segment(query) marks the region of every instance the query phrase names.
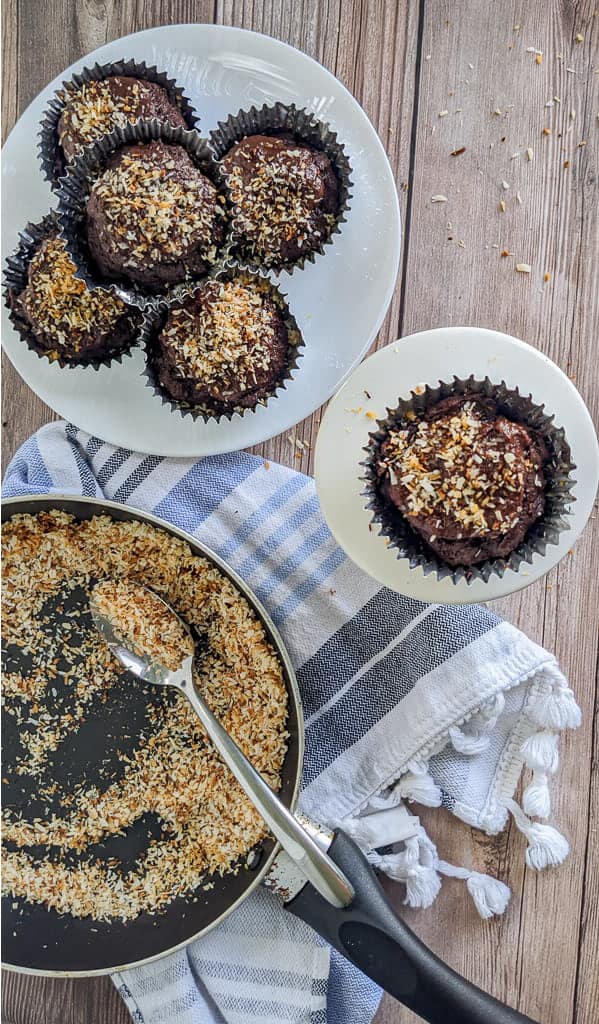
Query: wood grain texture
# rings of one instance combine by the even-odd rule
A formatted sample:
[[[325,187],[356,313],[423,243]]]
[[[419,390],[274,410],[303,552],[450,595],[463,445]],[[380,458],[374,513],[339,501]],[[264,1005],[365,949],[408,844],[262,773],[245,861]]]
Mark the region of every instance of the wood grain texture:
[[[412,216],[405,271],[402,334],[443,324],[473,324],[505,330],[542,349],[572,376],[595,416],[599,413],[596,362],[588,355],[597,323],[597,220],[587,214],[597,196],[596,110],[597,106],[597,21],[592,4],[528,4],[505,4],[490,17],[487,4],[425,3],[412,194]],[[577,993],[577,1020],[590,1024],[598,1018],[596,978],[597,935],[589,924],[578,965],[581,917],[596,924],[596,906],[584,883],[585,850],[593,848],[588,816],[598,607],[596,591],[587,582],[598,522],[592,522],[574,553],[541,582],[500,603],[500,611],[541,643],[555,651],[583,707],[584,726],[562,742],[562,764],[554,801],[555,817],[570,838],[572,855],[559,871],[536,873],[524,868],[524,838],[514,829],[496,839],[443,827],[431,820],[430,829],[444,858],[472,864],[508,880],[514,892],[509,914],[488,924],[475,920],[456,883],[445,883],[454,895],[426,913],[412,916],[419,933],[448,963],[541,1022],[570,1022]],[[389,1022],[415,1020],[405,1011],[394,1017],[389,1010]],[[516,263],[529,263],[532,274],[517,273]],[[434,194],[447,196],[446,203],[431,203]],[[543,51],[540,65],[528,47]]]
[[[5,0],[3,9],[4,131],[45,83],[75,59],[109,39],[155,25],[189,21],[215,21],[259,30],[298,46],[330,68],[358,98],[380,133],[398,182],[405,235],[402,270],[396,293],[375,348],[402,334],[443,324],[476,324],[505,330],[541,348],[572,376],[596,418],[599,414],[595,343],[599,321],[597,190],[599,18],[591,0],[490,4],[482,0],[403,0],[219,0],[215,2],[86,0]],[[468,864],[508,880],[514,895],[504,918],[481,923],[460,882],[446,881],[439,901],[429,911],[401,911],[436,952],[472,980],[546,1024],[595,1024],[599,1016],[599,730],[593,730],[599,608],[593,554],[597,549],[598,517],[594,518],[574,552],[544,580],[498,604],[499,611],[557,654],[583,708],[584,725],[562,743],[559,782],[554,788],[555,817],[571,840],[572,856],[558,871],[536,874],[524,867],[524,840],[513,827],[494,839],[480,834],[439,811],[420,815],[446,861]],[[129,1018],[107,978],[68,982],[7,975],[4,987],[5,1024],[124,1024]],[[53,417],[8,367],[3,379],[3,452],[8,456],[34,428]],[[312,449],[298,460],[286,438],[277,438],[255,449],[265,457],[311,471]],[[407,1024],[417,1019],[389,998],[383,1000],[376,1024]],[[321,413],[317,412],[291,433],[313,445]],[[531,264],[531,275],[516,272],[516,262]],[[447,203],[431,204],[432,195],[445,194]],[[402,897],[391,884],[388,889],[399,906]],[[540,65],[528,48],[543,51]]]

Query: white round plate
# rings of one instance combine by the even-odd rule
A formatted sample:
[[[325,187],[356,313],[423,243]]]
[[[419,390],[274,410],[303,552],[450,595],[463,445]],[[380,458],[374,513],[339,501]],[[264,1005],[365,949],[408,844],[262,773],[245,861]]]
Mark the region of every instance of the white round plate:
[[[269,406],[217,423],[196,422],[168,411],[142,382],[143,354],[138,350],[121,364],[99,370],[64,370],[37,357],[19,339],[3,309],[3,343],[9,357],[28,385],[61,416],[107,441],[143,452],[171,456],[190,456],[231,451],[258,443],[290,428],[326,401],[365,353],[378,332],[392,296],[398,270],[400,247],[399,205],[392,171],[380,140],[360,105],[330,72],[302,52],[269,37],[235,28],[187,23],[136,33],[101,47],[73,65],[46,87],[24,112],[5,144],[3,159],[3,205],[2,244],[4,257],[16,247],[18,233],[30,221],[37,222],[55,203],[47,183],[42,180],[36,148],[39,123],[48,100],[64,80],[83,67],[123,58],[141,59],[174,77],[201,114],[200,130],[205,135],[230,113],[278,100],[307,108],[331,126],[345,145],[352,167],[353,199],[341,232],[316,262],[293,274],[278,277],[307,344],[294,379]]]
[[[599,448],[590,415],[574,385],[550,359],[524,342],[499,332],[469,327],[452,327],[430,330],[406,337],[380,350],[360,365],[329,405],[319,431],[315,455],[316,486],[324,514],[335,539],[357,565],[387,587],[420,600],[452,604],[477,602],[498,598],[525,587],[546,574],[572,547],[588,520],[596,494],[599,476]],[[365,507],[361,465],[370,433],[376,429],[376,422],[365,414],[371,412],[381,419],[417,386],[471,376],[482,379],[486,376],[532,396],[533,401],[555,415],[555,425],[563,427],[571,449],[576,482],[569,529],[560,535],[560,543],[548,546],[545,556],[535,555],[532,564],[526,564],[517,572],[508,569],[502,578],[493,575],[486,584],[482,581],[452,583],[451,579],[438,580],[433,574],[425,576],[421,568],[410,569],[408,559],[400,559],[375,528],[370,532],[371,513]]]

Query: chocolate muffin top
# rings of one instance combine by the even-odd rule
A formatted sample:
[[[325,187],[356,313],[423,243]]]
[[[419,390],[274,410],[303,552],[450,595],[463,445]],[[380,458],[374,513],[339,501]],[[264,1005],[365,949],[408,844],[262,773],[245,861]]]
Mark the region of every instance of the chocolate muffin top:
[[[272,136],[256,135],[247,137],[234,145],[221,161],[234,210],[234,226],[242,237],[244,254],[268,265],[290,263],[321,247],[333,230],[339,206],[339,185],[334,169],[326,154],[296,141],[290,134]]]
[[[241,274],[230,280],[211,281],[197,292],[171,307],[165,324],[158,338],[156,369],[160,385],[176,401],[221,412],[254,406],[273,392],[284,375],[289,358],[290,334],[282,310],[275,299],[269,282]]]
[[[440,401],[419,416],[408,412],[406,425],[392,429],[381,445],[378,469],[383,495],[400,511],[436,554],[448,564],[468,566],[490,558],[506,557],[521,543],[530,527],[543,514],[545,485],[544,465],[549,459],[543,440],[532,430],[500,413],[496,402],[485,397],[456,395]]]
[[[204,274],[216,258],[225,233],[224,201],[211,181],[202,173],[182,146],[156,142],[124,146],[112,157],[104,171],[92,186],[87,203],[87,235],[90,252],[102,274],[110,278],[123,276],[142,285],[159,288]]]
[[[157,118],[170,124],[174,127],[185,126],[185,120],[180,110],[171,99],[166,89],[157,83],[132,77],[114,75],[99,81],[86,82],[79,88],[67,94],[68,98],[58,124],[58,139],[67,162],[71,161],[81,149],[117,128],[142,118]]]
[[[27,286],[17,295],[11,295],[11,307],[20,327],[24,328],[35,348],[52,361],[61,359],[71,364],[84,364],[96,358],[104,358],[122,351],[132,343],[136,320],[131,309],[113,293],[102,289],[89,290],[84,282],[75,276],[75,268],[61,239],[52,234],[42,242],[29,264]]]

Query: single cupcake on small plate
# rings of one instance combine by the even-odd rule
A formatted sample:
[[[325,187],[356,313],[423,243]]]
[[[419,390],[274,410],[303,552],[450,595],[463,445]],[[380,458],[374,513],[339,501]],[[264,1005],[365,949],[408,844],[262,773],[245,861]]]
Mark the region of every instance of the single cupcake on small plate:
[[[314,259],[338,228],[348,204],[349,162],[335,134],[307,112],[277,104],[272,107],[255,108],[231,117],[211,134],[212,146],[220,161],[219,166],[232,208],[232,234],[239,257],[252,266],[264,266],[276,271],[302,265],[306,259]]]
[[[75,267],[59,234],[55,216],[49,215],[38,225],[29,225],[15,254],[9,259],[6,275],[7,291],[6,295],[12,322],[27,345],[39,355],[64,367],[99,366],[121,356],[136,342],[141,320],[140,314],[110,290],[89,290],[84,281],[75,276]]]
[[[265,278],[245,272],[229,270],[221,272],[188,294],[172,302],[154,322],[150,312],[144,333],[147,352],[147,376],[156,393],[178,411],[207,419],[255,408],[258,404],[264,404],[289,377],[295,364],[301,339],[300,333],[281,293]]]
[[[481,327],[441,327],[407,336],[377,351],[359,365],[329,404],[322,419],[315,449],[314,468],[317,491],[330,530],[347,555],[377,582],[417,601],[458,605],[501,598],[540,579],[570,552],[592,512],[599,478],[599,450],[591,417],[571,380],[537,348],[506,334]]]
[[[570,501],[570,452],[562,432],[555,429],[542,410],[517,391],[473,378],[433,389],[426,386],[391,412],[370,439],[367,463],[367,495],[374,519],[399,554],[428,571],[468,578],[487,577],[490,572],[504,573],[506,566],[514,568],[553,541],[566,525],[561,518]]]

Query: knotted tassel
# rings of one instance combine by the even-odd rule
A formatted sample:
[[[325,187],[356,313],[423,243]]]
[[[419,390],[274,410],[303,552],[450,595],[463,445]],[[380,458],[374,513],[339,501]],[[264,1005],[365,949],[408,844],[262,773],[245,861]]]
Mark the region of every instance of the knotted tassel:
[[[411,907],[429,908],[435,900],[441,888],[441,880],[436,870],[431,868],[416,865],[409,869],[405,882],[406,886],[406,896],[404,903]]]
[[[557,770],[559,765],[558,742],[558,734],[545,730],[534,733],[525,740],[520,749],[526,764],[530,768],[537,771],[554,774]]]
[[[422,836],[413,838],[406,841],[406,853],[407,873],[405,881],[406,887],[406,895],[405,904],[414,907],[428,907],[433,903],[441,888],[441,879],[435,867],[436,855],[434,847],[422,829]]]
[[[391,878],[404,883],[406,887],[406,897],[404,901],[409,906],[427,908],[434,902],[441,888],[441,879],[435,867],[436,856],[434,846],[421,828],[419,836],[406,840],[404,847],[401,851],[383,855],[372,850],[368,855],[369,861],[376,869],[385,873]]]
[[[455,750],[459,753],[472,756],[479,754],[488,748],[489,744],[489,738],[486,734],[475,733],[469,734],[463,731],[458,726],[454,726],[449,729],[449,738]]]
[[[540,771],[533,771],[533,777],[531,782],[526,788],[523,793],[523,808],[526,813],[534,817],[547,818],[550,813],[550,796],[547,773]]]
[[[532,720],[541,726],[554,729],[577,728],[581,723],[581,711],[576,701],[572,690],[560,683],[554,683],[549,681],[542,684],[538,692],[532,695],[527,708],[527,712]]]
[[[564,836],[551,826],[531,821],[514,800],[506,800],[506,806],[510,811],[517,827],[526,837],[528,841],[528,847],[526,853],[526,864],[536,870],[561,864],[569,853],[569,845]]]
[[[503,914],[511,897],[511,892],[508,886],[499,880],[478,872],[471,872],[466,881],[466,885],[481,918],[486,919]]]
[[[440,806],[442,801],[441,789],[435,783],[432,777],[427,771],[417,774],[410,771],[402,776],[394,788],[401,798],[419,803],[425,806],[436,807]]]
[[[511,897],[511,892],[508,886],[502,882],[488,875],[449,864],[443,861],[439,861],[437,867],[441,874],[465,880],[467,889],[481,918],[488,919],[494,916],[503,914]]]
[[[498,693],[489,701],[463,726],[454,726],[449,729],[449,735],[450,741],[457,752],[472,756],[481,753],[488,748],[490,735],[495,727],[498,719],[505,707],[505,698],[502,693]]]

